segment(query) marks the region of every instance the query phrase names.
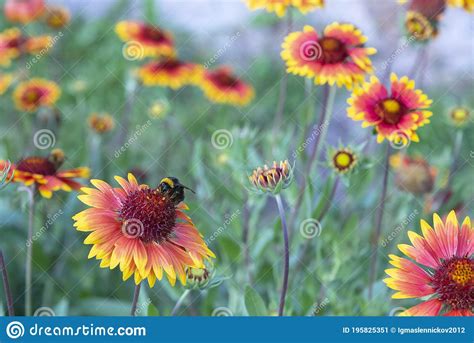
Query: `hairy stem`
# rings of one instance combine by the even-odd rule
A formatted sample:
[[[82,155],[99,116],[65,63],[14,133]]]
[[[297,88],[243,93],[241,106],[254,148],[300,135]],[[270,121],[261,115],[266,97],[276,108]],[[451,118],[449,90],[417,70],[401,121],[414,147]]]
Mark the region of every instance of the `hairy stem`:
[[[6,301],[8,313],[9,316],[15,316],[14,311],[13,300],[11,291],[9,283],[5,260],[4,257],[3,252],[4,251],[0,250],[0,270],[2,277],[4,290]]]
[[[284,309],[287,290],[288,288],[289,264],[289,245],[288,232],[286,220],[285,213],[281,197],[278,193],[275,198],[281,220],[283,237],[284,239],[284,270],[283,281],[280,298],[279,309],[278,315],[283,316]]]
[[[182,305],[184,301],[190,293],[191,291],[188,289],[186,289],[182,294],[176,303],[173,309],[172,308],[171,316],[175,316],[177,312]]]
[[[382,225],[387,192],[388,181],[389,165],[389,159],[391,150],[390,148],[390,144],[386,143],[386,149],[384,167],[383,183],[379,206],[376,217],[376,223],[372,241],[372,252],[370,268],[369,275],[369,281],[368,298],[372,300],[373,292],[373,285],[375,281],[375,277],[376,275],[378,258],[377,257],[378,248],[378,244],[382,229]]]

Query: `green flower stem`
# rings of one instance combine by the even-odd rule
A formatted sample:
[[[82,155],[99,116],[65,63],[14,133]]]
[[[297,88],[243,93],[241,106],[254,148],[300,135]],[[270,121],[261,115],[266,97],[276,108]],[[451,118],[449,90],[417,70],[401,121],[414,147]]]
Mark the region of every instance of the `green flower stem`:
[[[377,268],[377,262],[378,244],[382,229],[383,215],[386,202],[388,183],[389,166],[389,162],[391,150],[390,144],[387,141],[386,145],[386,149],[384,167],[383,183],[381,196],[376,217],[376,222],[375,229],[372,241],[372,249],[371,262],[369,272],[369,281],[368,296],[369,300],[372,299],[373,293],[373,286],[375,279]]]
[[[173,309],[172,308],[171,316],[175,316],[177,312],[182,305],[184,301],[190,293],[191,291],[188,289],[186,289],[182,294],[176,303]]]
[[[15,316],[14,311],[13,300],[11,291],[9,283],[5,260],[4,257],[3,252],[4,251],[0,250],[0,272],[2,276],[3,282],[4,291],[7,305],[8,315],[11,316]]]
[[[280,83],[280,87],[277,108],[274,119],[273,128],[273,134],[275,138],[276,132],[281,124],[283,118],[283,114],[286,102],[287,97],[288,83],[288,74],[284,68],[282,77]],[[286,36],[291,32],[292,24],[292,14],[290,8],[287,15],[286,30]]]
[[[287,290],[288,286],[289,266],[289,245],[288,232],[286,220],[285,213],[281,197],[279,194],[275,194],[275,198],[281,220],[283,236],[284,240],[284,271],[282,288],[280,297],[279,310],[278,315],[283,316],[284,309]]]
[[[289,221],[290,225],[294,225],[296,219],[304,197],[304,192],[313,164],[317,159],[321,144],[324,142],[332,115],[335,96],[336,88],[325,84],[323,95],[323,103],[317,129],[321,131],[316,136],[314,146],[307,164],[298,194],[298,196]]]
[[[141,284],[140,282],[138,285],[135,285],[134,295],[133,298],[131,310],[131,316],[135,317],[136,315],[137,306],[140,292]]]
[[[316,220],[320,223],[324,218],[330,208],[339,183],[339,178],[338,176],[335,180],[330,194],[324,205],[324,207]],[[311,241],[309,238],[304,244],[304,245],[299,258],[298,257],[298,261],[303,261],[308,252],[308,250],[311,245]],[[300,262],[296,268],[295,273],[296,275],[300,274],[298,272],[302,265]]]
[[[33,186],[32,188],[26,188],[29,196],[29,211],[28,228],[26,246],[27,248],[26,253],[25,276],[25,316],[32,316],[32,295],[31,291],[32,285],[32,265],[33,239],[33,230],[35,211],[35,194],[36,190]]]

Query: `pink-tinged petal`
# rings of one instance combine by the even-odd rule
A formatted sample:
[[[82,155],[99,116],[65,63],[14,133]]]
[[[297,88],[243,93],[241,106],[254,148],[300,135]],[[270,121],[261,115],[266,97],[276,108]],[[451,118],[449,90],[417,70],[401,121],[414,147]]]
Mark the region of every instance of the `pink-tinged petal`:
[[[391,264],[396,267],[411,274],[416,276],[417,278],[422,279],[428,284],[431,280],[431,276],[422,268],[417,265],[413,262],[405,258],[399,257],[395,255],[391,254],[388,256],[391,258],[390,263]]]
[[[455,256],[457,252],[458,240],[459,228],[459,224],[455,212],[451,211],[448,215],[445,225],[445,231],[447,243],[448,255],[450,257]]]
[[[423,235],[424,236],[426,241],[432,250],[436,255],[439,259],[443,257],[443,252],[440,247],[438,241],[437,236],[435,232],[427,222],[421,219],[420,223]]]
[[[127,194],[130,194],[138,190],[138,186],[136,183],[132,184],[123,178],[119,176],[115,176],[114,179],[117,181]]]
[[[449,254],[449,249],[448,240],[446,234],[445,226],[442,220],[439,216],[437,213],[433,214],[433,222],[434,228],[439,246],[442,253],[441,257],[444,259],[448,259],[449,258],[453,256]]]
[[[460,230],[459,235],[457,253],[458,256],[463,257],[471,256],[474,252],[474,230],[471,223],[470,217],[466,217],[463,222]]]
[[[382,281],[390,288],[397,291],[402,292],[405,298],[413,297],[417,298],[422,297],[433,294],[435,291],[430,285],[426,284],[415,284],[398,280],[393,278],[387,278]]]
[[[413,231],[409,231],[408,234],[410,240],[415,248],[415,259],[418,263],[434,268],[438,267],[440,265],[440,261],[438,258],[436,253],[432,250],[430,246],[424,238]]]
[[[467,309],[461,310],[463,309],[458,309],[460,310],[452,310],[444,314],[443,316],[474,316],[474,314],[471,310]]]
[[[440,300],[436,299],[432,299],[421,303],[408,309],[400,314],[400,316],[435,316],[439,315],[442,306],[442,302]]]
[[[385,273],[392,277],[393,279],[417,285],[424,285],[430,282],[431,278],[426,275],[418,276],[417,274],[395,268],[385,269]]]

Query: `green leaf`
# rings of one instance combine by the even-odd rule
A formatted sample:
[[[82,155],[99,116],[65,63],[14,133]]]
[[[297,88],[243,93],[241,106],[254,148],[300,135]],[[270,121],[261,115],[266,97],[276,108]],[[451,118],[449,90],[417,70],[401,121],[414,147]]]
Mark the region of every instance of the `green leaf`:
[[[147,316],[160,316],[158,309],[151,303],[150,303],[148,307],[147,314]]]
[[[252,287],[248,286],[246,286],[245,291],[245,304],[247,311],[250,316],[267,316],[268,314],[265,304],[263,300],[260,296]]]

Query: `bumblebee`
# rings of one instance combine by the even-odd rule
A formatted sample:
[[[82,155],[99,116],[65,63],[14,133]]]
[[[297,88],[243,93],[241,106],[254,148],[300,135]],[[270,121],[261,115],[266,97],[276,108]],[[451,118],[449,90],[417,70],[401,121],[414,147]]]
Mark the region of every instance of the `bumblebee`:
[[[174,205],[177,205],[184,200],[185,196],[184,193],[184,189],[187,189],[194,193],[196,193],[192,189],[188,187],[181,184],[177,178],[173,177],[164,177],[160,182],[157,188],[159,192],[168,197],[172,201]]]

